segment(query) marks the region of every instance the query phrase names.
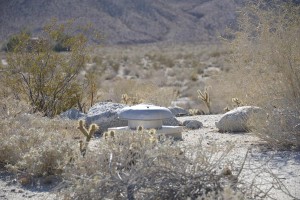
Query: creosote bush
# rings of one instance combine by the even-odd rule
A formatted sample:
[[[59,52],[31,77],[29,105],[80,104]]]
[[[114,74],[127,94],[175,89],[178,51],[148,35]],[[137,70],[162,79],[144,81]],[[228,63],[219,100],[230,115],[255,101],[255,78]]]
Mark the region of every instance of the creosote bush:
[[[300,118],[299,120],[300,85],[300,6],[295,4],[290,1],[285,2],[279,1],[259,1],[259,3],[250,2],[246,8],[241,10],[239,20],[240,27],[239,31],[235,32],[235,39],[227,43],[231,48],[233,52],[228,59],[233,67],[228,74],[224,78],[222,84],[226,85],[230,80],[234,86],[226,86],[236,93],[231,96],[241,98],[245,104],[258,106],[266,110],[268,114],[268,118],[258,119],[254,122],[255,132],[261,137],[277,147],[300,148]]]
[[[77,80],[77,75],[84,66],[87,58],[86,52],[87,44],[87,39],[83,33],[71,33],[72,22],[58,25],[54,19],[52,22],[45,26],[42,33],[36,38],[32,38],[30,34],[22,32],[14,37],[17,41],[12,45],[6,55],[8,66],[1,66],[1,83],[9,87],[15,96],[30,103],[34,112],[43,112],[45,116],[52,117],[76,105],[80,99],[81,86]],[[58,53],[53,50],[53,45],[60,41],[71,50],[67,53]]]

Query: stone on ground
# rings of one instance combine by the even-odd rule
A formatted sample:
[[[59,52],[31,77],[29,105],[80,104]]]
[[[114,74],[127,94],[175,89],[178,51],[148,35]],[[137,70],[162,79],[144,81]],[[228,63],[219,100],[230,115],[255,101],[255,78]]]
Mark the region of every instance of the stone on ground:
[[[250,130],[250,126],[249,121],[250,117],[252,119],[261,117],[263,113],[263,110],[258,107],[250,106],[243,106],[234,109],[224,114],[219,121],[215,123],[216,126],[219,130],[219,132],[246,132]]]
[[[196,129],[199,129],[203,127],[203,126],[202,122],[195,120],[186,120],[183,122],[183,126],[187,127],[189,129],[194,129],[192,130]]]
[[[88,125],[94,123],[96,123],[100,128],[98,132],[102,133],[108,129],[109,128],[114,127],[127,126],[128,122],[126,120],[122,120],[118,118],[118,114],[121,109],[127,106],[123,104],[114,103],[110,102],[100,102],[91,107],[88,112],[85,118],[86,124]]]
[[[85,114],[74,108],[73,108],[71,109],[70,109],[60,114],[60,117],[66,119],[74,120],[78,120],[84,118],[85,116]]]

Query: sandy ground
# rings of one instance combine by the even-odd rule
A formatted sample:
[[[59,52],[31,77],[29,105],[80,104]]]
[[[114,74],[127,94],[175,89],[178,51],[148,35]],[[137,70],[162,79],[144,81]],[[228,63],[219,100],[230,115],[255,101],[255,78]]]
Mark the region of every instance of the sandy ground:
[[[271,198],[283,200],[296,199],[300,199],[300,152],[294,152],[286,151],[276,152],[266,148],[264,144],[252,133],[219,133],[215,127],[215,122],[219,120],[222,115],[199,115],[201,116],[179,117],[178,120],[183,121],[189,119],[195,119],[201,121],[203,124],[203,128],[196,130],[189,130],[185,129],[183,133],[183,143],[188,143],[192,144],[200,140],[206,145],[211,145],[214,143],[225,148],[227,145],[234,144],[233,150],[228,155],[228,162],[229,160],[234,171],[239,171],[242,165],[244,167],[239,176],[239,180],[242,180],[249,185],[253,183],[259,186],[259,188],[266,190],[270,189],[269,196],[264,199],[271,199]],[[46,199],[57,199],[55,195],[50,191],[57,185],[55,182],[51,184],[41,184],[24,187],[21,186],[13,175],[4,172],[0,173],[0,200],[12,200],[31,199],[35,200]],[[245,160],[246,153],[247,155]]]
[[[189,119],[193,119],[201,121],[203,124],[203,128],[196,130],[186,130],[183,135],[184,142],[192,143],[195,142],[197,138],[201,139],[206,143],[215,143],[220,145],[233,144],[234,148],[228,156],[230,161],[239,169],[232,169],[240,171],[239,170],[244,160],[245,160],[239,179],[250,184],[254,183],[264,190],[270,190],[267,197],[264,199],[272,199],[272,198],[281,200],[296,199],[300,199],[300,152],[280,151],[272,151],[252,133],[219,133],[214,124],[220,119],[221,115],[199,115],[201,116],[196,116],[177,118],[181,121]],[[246,153],[247,154],[246,161],[245,158]]]

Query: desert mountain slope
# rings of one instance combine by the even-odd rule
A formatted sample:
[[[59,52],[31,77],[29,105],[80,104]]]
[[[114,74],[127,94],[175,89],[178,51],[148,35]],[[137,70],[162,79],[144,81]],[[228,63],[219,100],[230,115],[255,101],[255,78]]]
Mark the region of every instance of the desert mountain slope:
[[[111,44],[133,44],[159,42],[161,41],[174,43],[183,42],[201,42],[214,41],[218,33],[222,33],[226,27],[234,24],[236,16],[235,10],[237,5],[233,0],[50,0],[0,0],[0,39],[4,40],[12,34],[24,28],[37,32],[41,29],[42,26],[52,18],[56,18],[60,21],[64,21],[68,19],[74,19],[76,23],[83,24],[91,21],[100,31],[104,33],[107,42]]]

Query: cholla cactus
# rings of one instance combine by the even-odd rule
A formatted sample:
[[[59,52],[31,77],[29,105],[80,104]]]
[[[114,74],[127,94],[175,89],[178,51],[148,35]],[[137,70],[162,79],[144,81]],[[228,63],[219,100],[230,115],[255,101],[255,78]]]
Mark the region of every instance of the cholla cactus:
[[[210,98],[207,88],[206,87],[203,93],[201,90],[197,90],[198,94],[198,98],[202,100],[206,105],[208,109],[208,112],[210,115],[211,111],[210,103],[211,105]]]
[[[226,112],[230,111],[229,107],[227,105],[224,109],[225,113]]]
[[[138,132],[141,132],[145,129],[141,126],[138,126],[137,129]]]
[[[84,127],[85,123],[83,120],[79,120],[78,126],[77,128],[85,135],[86,139],[85,145],[82,140],[81,142],[80,140],[80,151],[83,156],[85,156],[87,147],[89,142],[91,139],[94,133],[99,129],[98,125],[94,124],[92,124],[90,125],[88,130]]]
[[[127,105],[134,105],[139,104],[144,102],[144,100],[140,98],[136,95],[137,96],[130,96],[127,94],[122,94],[121,99],[122,97],[122,101],[121,102]]]
[[[121,96],[122,100],[122,103],[127,104],[125,105],[129,104],[130,99],[128,95],[126,94],[122,94],[122,98]]]
[[[106,132],[104,134],[104,139],[106,140],[110,138],[112,138],[112,140],[115,136],[115,131],[111,130],[112,131]]]
[[[151,144],[157,144],[156,129],[150,129],[149,132],[150,137],[149,140]]]
[[[243,105],[242,101],[237,98],[232,98],[232,102],[236,104],[237,108],[238,107]]]
[[[86,142],[89,142],[93,135],[99,128],[97,124],[92,124],[90,125],[88,130],[86,129],[84,125],[86,123],[82,120],[79,120],[78,126],[79,125],[77,128],[86,136]]]

